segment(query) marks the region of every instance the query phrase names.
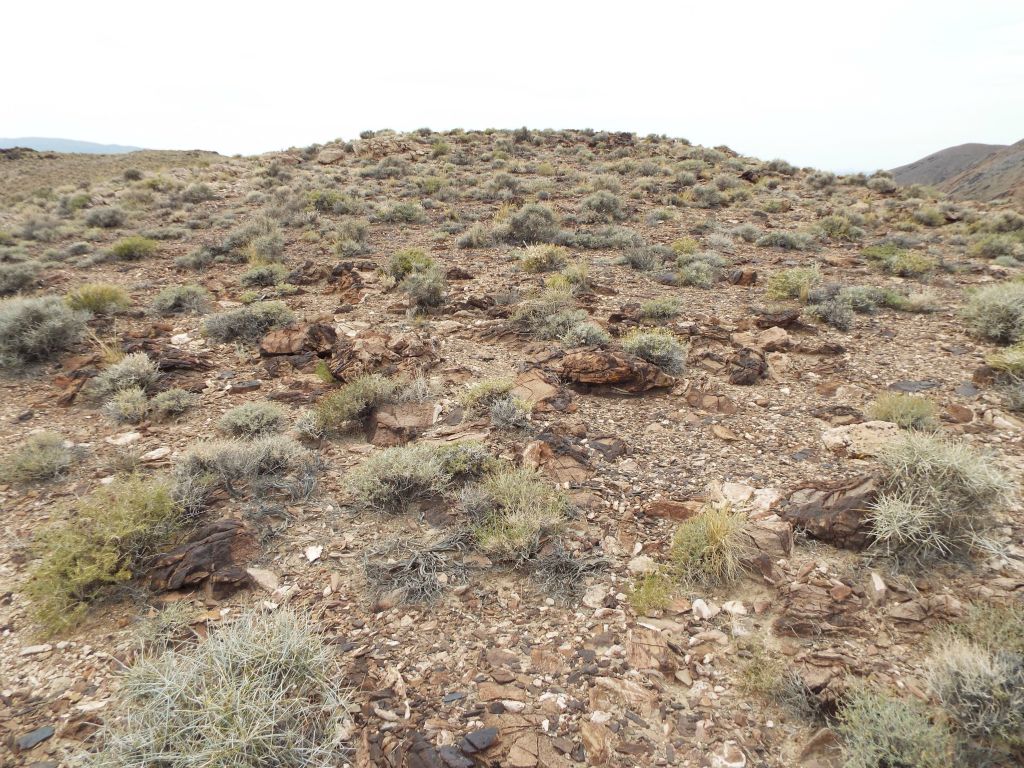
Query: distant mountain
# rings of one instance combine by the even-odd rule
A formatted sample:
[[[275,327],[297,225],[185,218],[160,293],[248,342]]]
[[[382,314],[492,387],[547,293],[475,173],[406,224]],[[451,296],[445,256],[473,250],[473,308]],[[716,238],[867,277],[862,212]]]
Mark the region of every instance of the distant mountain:
[[[23,147],[41,151],[68,153],[103,154],[119,154],[140,151],[140,147],[97,143],[57,138],[26,137],[18,138],[0,138],[0,148]]]
[[[1024,139],[1012,145],[997,145],[970,143],[948,148],[917,161],[892,170],[895,180],[901,184],[923,184],[936,187],[954,199],[997,200],[1011,200],[1024,205]]]

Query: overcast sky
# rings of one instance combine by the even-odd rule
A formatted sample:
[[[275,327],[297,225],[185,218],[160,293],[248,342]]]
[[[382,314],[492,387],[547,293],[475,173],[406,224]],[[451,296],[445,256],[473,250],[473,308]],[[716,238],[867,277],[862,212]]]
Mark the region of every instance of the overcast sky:
[[[763,0],[576,2],[549,0],[378,2],[175,0],[171,2],[33,2],[5,2],[2,14],[0,136],[46,136],[159,148],[198,148],[248,154],[355,136],[365,128],[587,127],[681,136],[705,145],[726,144],[741,153],[840,171],[871,170],[903,164],[947,146],[966,142],[1011,143],[1024,138],[1024,0],[858,0],[850,2]]]

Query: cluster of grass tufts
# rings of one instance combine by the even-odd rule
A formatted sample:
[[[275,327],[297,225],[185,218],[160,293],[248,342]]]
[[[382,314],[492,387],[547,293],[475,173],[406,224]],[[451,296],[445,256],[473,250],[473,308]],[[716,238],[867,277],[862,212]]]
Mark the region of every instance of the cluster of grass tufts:
[[[134,261],[155,255],[158,245],[157,241],[141,236],[130,236],[119,240],[111,246],[111,256],[115,259],[121,261]]]
[[[0,368],[19,368],[27,363],[45,361],[55,354],[65,350],[82,337],[88,313],[68,307],[58,296],[14,297],[0,302]]]
[[[804,251],[810,249],[813,244],[813,239],[807,234],[796,232],[790,232],[770,231],[761,236],[755,241],[755,245],[759,247],[767,247],[788,250]]]
[[[637,615],[645,615],[664,610],[670,604],[675,588],[675,584],[671,577],[662,570],[645,573],[634,586],[629,594],[629,603]]]
[[[615,221],[620,221],[626,218],[626,213],[621,199],[611,191],[605,190],[598,190],[584,199],[580,206],[581,219],[585,221],[609,223]]]
[[[395,401],[402,386],[402,382],[396,381],[379,374],[364,374],[346,383],[317,402],[312,411],[311,425],[315,434],[341,433],[358,427],[360,423],[374,408]]]
[[[11,263],[0,263],[0,296],[5,296],[19,292],[35,284],[42,267],[40,263],[33,261],[24,261]]]
[[[973,292],[963,310],[963,316],[971,332],[983,339],[1002,344],[1013,344],[1024,340],[1024,283],[1016,282],[1007,282],[986,287]]]
[[[694,287],[709,288],[719,281],[726,262],[720,255],[712,251],[704,251],[691,253],[682,253],[677,257],[678,275],[677,279],[680,284]]]
[[[4,483],[23,483],[49,480],[63,475],[72,463],[73,454],[61,435],[53,432],[36,432],[27,437],[0,462],[0,477]]]
[[[86,388],[89,395],[97,399],[109,396],[125,390],[136,389],[146,392],[155,388],[160,376],[157,365],[143,352],[128,354],[105,369],[90,381]]]
[[[127,217],[124,211],[115,207],[105,206],[101,206],[90,209],[86,214],[84,219],[86,224],[91,227],[108,228],[110,229],[120,227],[126,222]]]
[[[647,272],[656,270],[664,266],[667,260],[675,258],[675,254],[671,249],[664,246],[656,245],[652,246],[636,246],[625,249],[619,261],[623,264],[635,270]]]
[[[269,301],[256,303],[215,314],[207,318],[204,324],[204,332],[213,339],[222,342],[238,340],[245,341],[257,341],[271,329],[287,325],[294,321],[294,315],[282,301]]]
[[[682,303],[677,297],[666,296],[644,302],[640,306],[639,313],[641,318],[655,320],[668,320],[676,317],[682,312]]]
[[[150,402],[150,410],[157,418],[166,419],[181,415],[188,410],[199,400],[199,396],[191,392],[178,388],[173,388],[156,394]]]
[[[89,604],[111,586],[130,580],[140,565],[183,524],[182,511],[173,499],[170,486],[166,481],[132,475],[100,488],[77,503],[73,520],[43,532],[34,545],[41,561],[33,568],[26,592],[33,605],[33,617],[48,632],[57,632],[73,626],[84,616]]]
[[[670,555],[672,572],[676,579],[688,585],[713,586],[732,582],[742,573],[742,561],[746,552],[743,534],[748,519],[745,513],[733,510],[725,505],[709,505],[699,514],[680,524],[673,538]]]
[[[852,223],[846,216],[836,215],[830,215],[819,220],[818,224],[825,236],[834,241],[847,242],[854,242],[862,240],[864,236],[864,230]]]
[[[124,310],[131,306],[132,301],[128,293],[121,286],[105,283],[86,283],[72,290],[65,296],[65,301],[70,308],[77,311],[83,311],[99,315],[107,315],[116,313]]]
[[[935,261],[926,255],[891,244],[882,244],[868,247],[862,250],[862,255],[886,273],[902,277],[918,278],[931,273],[936,267]]]
[[[539,295],[522,303],[511,316],[510,320],[514,327],[543,339],[557,339],[578,324],[587,321],[587,314],[584,310],[576,309],[574,299],[570,290],[556,286],[547,288]]]
[[[495,400],[490,406],[489,413],[492,426],[497,429],[511,431],[524,430],[529,427],[532,408],[529,402],[517,397],[506,395]]]
[[[543,538],[558,530],[567,516],[568,502],[565,495],[545,482],[539,474],[527,468],[513,468],[503,467],[486,475],[479,483],[467,489],[473,501],[471,511],[474,522],[474,537],[479,548],[483,553],[497,560],[517,562],[528,559],[539,551]]]
[[[513,243],[549,243],[554,241],[560,232],[557,218],[551,208],[539,203],[530,203],[513,212],[500,224],[495,229],[495,235],[502,241]]]
[[[391,448],[373,454],[349,476],[348,485],[359,506],[364,509],[389,513],[401,513],[406,511],[415,503],[444,493],[448,488],[452,479],[436,449],[428,445],[411,445]]]
[[[877,547],[899,560],[921,562],[986,549],[986,534],[998,523],[998,516],[1012,501],[1015,491],[1013,482],[992,464],[990,460],[962,442],[952,442],[923,432],[909,432],[883,449],[879,457],[883,475],[882,493],[872,507],[870,518],[871,530]]]
[[[220,431],[233,437],[250,438],[281,432],[287,424],[288,413],[285,408],[277,404],[269,402],[250,402],[235,407],[227,411],[217,422],[217,426]]]
[[[904,766],[916,768],[945,768],[953,764],[954,740],[949,730],[942,724],[932,719],[926,706],[915,700],[900,700],[862,687],[855,690],[847,699],[840,710],[837,731],[842,741],[846,768],[879,768],[883,766]]]
[[[426,221],[426,213],[424,209],[420,204],[411,202],[397,202],[383,207],[374,214],[373,218],[382,222],[395,223],[421,223]]]
[[[459,402],[469,414],[480,414],[488,412],[493,403],[507,395],[514,385],[514,381],[510,378],[492,378],[477,382],[469,386],[459,397]]]
[[[878,397],[869,410],[872,419],[891,422],[905,429],[930,430],[937,427],[936,412],[936,406],[932,401],[922,397],[900,393],[887,393]]]
[[[210,303],[210,295],[207,290],[197,285],[174,285],[163,289],[157,294],[152,303],[153,310],[161,314],[193,313],[198,314],[205,312]]]
[[[668,373],[673,374],[681,374],[685,369],[688,349],[686,345],[679,342],[675,335],[665,329],[634,329],[622,341],[623,350],[644,360],[658,366]]]
[[[319,636],[308,619],[284,608],[270,614],[250,613],[221,628],[197,646],[142,658],[122,676],[120,716],[110,718],[98,735],[99,750],[87,762],[93,768],[119,768],[130,765],[181,768],[194,765],[216,765],[225,768],[259,768],[270,765],[291,768],[345,763],[350,700],[340,683],[337,662],[331,647]]]
[[[766,287],[766,293],[769,298],[776,299],[796,298],[802,300],[806,300],[810,290],[822,280],[820,268],[816,264],[809,267],[796,267],[776,272],[769,277]]]
[[[548,244],[536,244],[525,247],[519,255],[520,265],[523,270],[530,273],[537,273],[555,271],[563,268],[568,261],[566,249],[560,246]]]
[[[128,387],[112,393],[103,405],[102,412],[113,422],[119,424],[136,424],[144,420],[149,411],[149,399],[145,390],[139,387]]]

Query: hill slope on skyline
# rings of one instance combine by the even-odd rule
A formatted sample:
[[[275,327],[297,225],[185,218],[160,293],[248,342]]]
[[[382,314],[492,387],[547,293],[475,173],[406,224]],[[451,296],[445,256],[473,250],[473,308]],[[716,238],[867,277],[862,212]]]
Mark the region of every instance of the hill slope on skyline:
[[[111,144],[105,144],[71,139],[44,137],[19,137],[15,138],[0,138],[0,148],[24,147],[40,151],[88,154],[121,154],[139,151],[144,148],[134,146]]]
[[[970,143],[947,148],[914,162],[891,170],[895,179],[899,184],[923,184],[935,187],[955,199],[971,199],[987,201],[1002,200],[1024,201],[1024,139],[1012,145],[998,145]]]

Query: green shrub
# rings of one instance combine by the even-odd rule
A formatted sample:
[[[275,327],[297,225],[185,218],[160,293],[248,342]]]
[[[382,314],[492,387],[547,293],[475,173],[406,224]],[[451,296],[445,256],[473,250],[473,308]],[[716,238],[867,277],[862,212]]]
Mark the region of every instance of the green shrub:
[[[308,191],[306,197],[309,209],[322,213],[345,214],[359,214],[362,208],[358,200],[352,196],[330,189],[316,189]]]
[[[246,247],[246,255],[249,262],[256,265],[273,264],[282,260],[284,253],[284,239],[279,230],[275,229],[267,233],[257,235],[249,241]]]
[[[131,236],[118,240],[111,248],[111,255],[116,259],[122,261],[132,261],[150,257],[156,253],[158,245],[157,241],[140,236]]]
[[[702,208],[712,208],[720,206],[724,199],[722,193],[715,187],[711,185],[696,185],[691,188],[690,193],[695,206]]]
[[[554,288],[548,288],[538,296],[525,302],[517,308],[510,319],[513,326],[543,339],[557,339],[577,324],[587,320],[586,311],[576,309],[571,291]]]
[[[242,273],[239,277],[240,284],[247,287],[270,287],[285,282],[288,274],[287,268],[280,264],[265,264],[263,265],[255,266]]]
[[[132,303],[129,294],[120,286],[104,283],[86,283],[74,289],[68,293],[65,300],[73,310],[81,310],[96,314],[112,314],[128,308]]]
[[[623,220],[626,216],[621,199],[612,192],[605,190],[599,190],[585,198],[581,204],[580,209],[583,220],[594,222],[610,222]]]
[[[294,315],[282,301],[270,301],[257,303],[219,313],[208,317],[204,324],[204,332],[216,341],[225,342],[236,340],[249,341],[257,341],[271,329],[287,325],[294,321]]]
[[[946,217],[941,211],[935,208],[919,208],[912,213],[913,220],[918,223],[928,227],[938,227],[946,224]]]
[[[776,248],[784,250],[792,250],[801,251],[808,250],[812,244],[811,238],[805,234],[796,232],[788,232],[770,231],[761,236],[755,241],[755,245],[759,247],[767,247]]]
[[[259,237],[279,235],[280,231],[276,222],[266,216],[258,216],[245,223],[235,227],[229,233],[219,248],[221,252],[228,254],[242,250],[252,242]]]
[[[640,317],[647,319],[664,320],[671,319],[678,316],[682,310],[681,301],[675,297],[663,297],[643,302],[639,311]]]
[[[629,595],[629,602],[636,614],[641,616],[658,611],[664,610],[671,602],[674,586],[672,578],[661,571],[654,571],[644,574],[633,588]]]
[[[550,208],[541,204],[532,203],[523,206],[512,214],[508,219],[498,230],[497,234],[501,240],[514,243],[529,243],[552,242],[558,234],[559,230],[556,216]]]
[[[141,422],[147,415],[149,408],[148,396],[143,388],[133,386],[116,391],[109,397],[103,405],[103,413],[114,422],[120,424],[124,423],[133,424]]]
[[[705,288],[711,288],[721,277],[722,270],[726,263],[724,259],[713,251],[682,253],[677,258],[677,264],[679,268],[678,282],[684,285]]]
[[[26,592],[33,605],[32,612],[36,621],[49,632],[54,633],[74,626],[83,616],[89,604],[111,586],[130,580],[139,568],[168,538],[182,524],[181,511],[172,498],[169,486],[165,480],[132,476],[99,488],[76,504],[72,521],[43,531],[35,546],[41,560],[32,570]]]
[[[219,430],[231,436],[250,438],[282,431],[287,423],[287,410],[281,406],[271,402],[250,402],[230,409],[218,420],[217,425]]]
[[[890,178],[882,176],[876,176],[869,179],[866,186],[873,191],[883,194],[891,194],[895,192],[898,187],[896,183]]]
[[[969,254],[973,256],[991,259],[1008,256],[1013,256],[1023,250],[1014,238],[1006,235],[994,234],[976,235],[972,240],[968,250]]]
[[[188,185],[180,194],[181,200],[187,203],[194,204],[210,200],[215,197],[213,190],[207,184],[200,182],[195,182]]]
[[[673,572],[677,579],[686,584],[712,586],[729,583],[739,576],[743,568],[742,562],[749,546],[743,534],[747,525],[746,513],[731,510],[728,506],[707,505],[701,513],[681,523],[674,534],[670,555]]]
[[[347,762],[348,744],[346,738],[350,706],[332,647],[319,636],[307,617],[282,608],[271,613],[249,613],[217,630],[201,644],[142,658],[121,678],[120,717],[110,717],[98,735],[99,750],[87,762],[93,768],[123,768],[128,765],[179,768],[202,765],[226,768],[302,768]]]
[[[441,494],[449,487],[452,477],[445,469],[440,457],[431,445],[420,444],[393,447],[370,455],[363,464],[349,475],[348,486],[358,505],[362,508],[380,512],[395,513],[405,512],[415,503]]]
[[[668,258],[674,258],[674,252],[662,246],[639,246],[626,249],[620,258],[620,263],[624,264],[637,271],[653,271],[663,266]]]
[[[871,511],[870,524],[876,547],[897,558],[919,562],[984,549],[986,535],[998,522],[998,516],[1010,503],[1014,495],[1014,484],[985,456],[976,452],[965,443],[951,442],[922,432],[910,432],[883,448],[879,456],[883,479],[881,492]]]
[[[500,430],[522,430],[529,427],[532,408],[530,403],[520,398],[506,395],[495,400],[490,406],[490,420],[493,427]]]
[[[493,559],[505,561],[521,561],[529,558],[538,551],[544,538],[553,533],[563,524],[567,514],[568,502],[564,494],[548,484],[535,471],[525,468],[504,468],[487,474],[476,488],[480,493],[475,511],[474,536],[480,550]]]
[[[194,405],[199,399],[198,395],[179,388],[173,388],[156,394],[150,402],[151,409],[158,418],[168,418],[182,414]]]
[[[1003,376],[1015,379],[1024,377],[1024,340],[1011,347],[1006,348],[986,356],[986,364],[998,372]]]
[[[575,233],[558,233],[557,238],[561,243],[585,249],[624,249],[640,247],[644,245],[644,240],[639,234],[625,227],[609,225]]]
[[[921,397],[900,393],[888,393],[879,396],[871,407],[869,412],[872,419],[891,422],[896,424],[905,429],[917,429],[922,430],[933,429],[937,427],[935,404],[931,400]]]
[[[802,300],[806,299],[810,290],[820,282],[822,278],[819,267],[815,264],[809,267],[797,267],[784,270],[775,273],[769,277],[766,287],[766,293],[768,297],[774,299],[797,298]]]
[[[421,223],[426,221],[426,213],[422,206],[417,203],[407,202],[397,202],[383,208],[376,213],[376,218],[380,221],[392,223]]]
[[[926,706],[915,700],[900,700],[863,688],[854,691],[843,704],[839,712],[839,721],[836,729],[843,743],[844,768],[880,768],[887,766],[913,768],[947,768],[954,764],[953,757],[954,742],[952,736],[944,726],[931,719]]]
[[[41,263],[34,261],[10,263],[0,263],[0,296],[16,293],[34,284],[42,267]]]
[[[1012,344],[1024,340],[1024,283],[1008,282],[982,288],[972,293],[963,311],[963,316],[970,331],[978,337],[1000,344]]]
[[[392,255],[384,272],[398,282],[415,271],[425,270],[436,266],[436,261],[420,248],[411,248],[398,251]]]
[[[160,376],[157,365],[143,352],[128,354],[101,372],[86,385],[87,394],[95,398],[103,398],[124,390],[137,388],[145,392],[154,389]]]
[[[354,256],[369,253],[368,239],[369,235],[369,223],[360,219],[348,218],[339,223],[336,229],[337,240],[334,247],[337,254],[344,256]]]
[[[70,467],[73,456],[72,452],[61,435],[53,432],[37,432],[29,435],[8,453],[0,463],[0,480],[4,483],[25,483],[46,480],[61,476]]]
[[[522,250],[519,256],[521,268],[526,272],[537,273],[559,270],[567,264],[567,250],[560,246],[548,244],[537,244],[528,246]]]
[[[317,426],[322,432],[340,432],[358,426],[358,422],[365,417],[375,408],[393,401],[402,384],[379,374],[363,374],[322,398],[313,409]]]
[[[468,228],[456,241],[457,247],[464,249],[471,249],[487,247],[493,243],[494,237],[488,227],[482,223],[478,222]]]
[[[860,228],[854,225],[847,217],[838,215],[832,215],[821,218],[818,223],[824,233],[829,239],[837,241],[854,242],[861,240],[864,236],[864,231]]]
[[[644,360],[660,367],[668,373],[673,374],[682,374],[685,369],[688,347],[680,343],[671,332],[662,329],[652,330],[634,329],[622,341],[623,350]]]
[[[122,226],[125,222],[127,218],[125,213],[120,208],[105,206],[100,206],[89,210],[85,216],[85,222],[89,227],[112,228],[116,228]]]
[[[862,255],[881,269],[886,273],[903,277],[920,277],[934,271],[936,264],[933,260],[923,254],[905,249],[892,244],[882,244],[862,249]]]
[[[423,269],[415,269],[405,277],[399,285],[399,289],[403,291],[412,298],[416,306],[436,307],[443,304],[446,296],[447,286],[444,272],[440,266],[433,263],[430,267]]]
[[[59,297],[52,296],[36,297],[15,297],[0,301],[0,368],[17,368],[29,362],[49,360],[52,355],[63,351],[80,339],[84,331],[87,313],[74,310],[66,306]]]
[[[588,321],[574,323],[561,335],[560,340],[566,347],[575,347],[592,346],[605,347],[612,341],[609,333],[595,323]]]
[[[492,404],[507,394],[514,386],[514,380],[510,378],[492,378],[477,382],[469,386],[459,397],[459,402],[469,414],[481,414],[489,411]]]
[[[161,314],[190,313],[200,314],[206,311],[210,302],[210,295],[207,290],[197,285],[173,285],[161,290],[153,300],[152,306],[155,311]]]

